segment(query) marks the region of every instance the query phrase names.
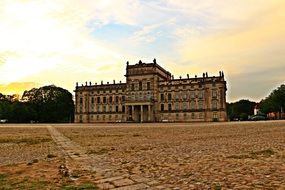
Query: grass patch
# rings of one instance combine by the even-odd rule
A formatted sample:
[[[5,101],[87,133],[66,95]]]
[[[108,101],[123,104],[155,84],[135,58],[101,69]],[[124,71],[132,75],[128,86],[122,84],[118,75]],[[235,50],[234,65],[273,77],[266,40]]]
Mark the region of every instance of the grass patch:
[[[102,148],[98,150],[89,150],[88,149],[87,154],[95,154],[100,155],[108,153],[110,150],[106,148]]]
[[[91,190],[98,189],[96,186],[90,183],[86,183],[86,182],[82,184],[76,185],[69,182],[54,183],[46,180],[44,179],[38,179],[40,180],[32,179],[27,177],[21,178],[12,178],[10,177],[6,174],[0,173],[0,190],[5,190],[24,189],[34,190],[43,189],[51,189],[70,190]]]
[[[7,139],[9,138],[2,138],[4,139],[0,139],[0,143],[7,143],[22,144],[26,144],[31,145],[38,144],[46,142],[48,142],[53,141],[49,138],[21,138],[15,139],[11,138]]]
[[[5,174],[0,173],[0,190],[1,188],[4,184],[5,184],[7,175]]]
[[[271,156],[275,154],[275,152],[271,149],[264,149],[266,150],[257,151],[253,151],[247,154],[233,155],[227,157],[227,158],[238,159],[257,159],[259,157],[266,157],[266,158]]]
[[[221,190],[222,188],[220,184],[214,184],[214,190]]]

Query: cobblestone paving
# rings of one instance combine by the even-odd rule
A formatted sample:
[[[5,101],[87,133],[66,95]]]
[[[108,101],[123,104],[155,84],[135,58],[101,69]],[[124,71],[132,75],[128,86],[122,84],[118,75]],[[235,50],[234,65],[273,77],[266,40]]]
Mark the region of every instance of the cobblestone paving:
[[[55,144],[52,139],[48,131],[45,127],[38,126],[28,127],[25,125],[0,124],[0,165],[4,165],[13,164],[21,162],[29,162],[36,159],[44,159],[50,154],[56,155],[57,151]]]
[[[126,124],[92,125],[54,126],[65,139],[69,147],[73,149],[69,155],[75,159],[81,159],[73,155],[77,152],[89,161],[82,165],[91,165],[94,170],[101,169],[94,180],[102,190],[115,188],[122,189],[285,189],[285,122],[269,122],[212,123],[198,124],[140,124],[134,125]]]
[[[63,135],[58,130],[51,126],[47,126],[48,129],[54,141],[55,141],[59,148],[65,156],[70,158],[73,160],[78,161],[81,170],[96,171],[95,182],[100,189],[108,189],[125,190],[148,189],[152,186],[156,185],[157,182],[149,178],[145,178],[138,175],[130,175],[126,172],[121,171],[118,167],[112,166],[107,163],[102,159],[96,155],[92,155],[86,154],[86,150],[81,146]],[[77,170],[80,168],[74,168],[70,162],[68,158],[66,163],[67,167],[71,170]]]

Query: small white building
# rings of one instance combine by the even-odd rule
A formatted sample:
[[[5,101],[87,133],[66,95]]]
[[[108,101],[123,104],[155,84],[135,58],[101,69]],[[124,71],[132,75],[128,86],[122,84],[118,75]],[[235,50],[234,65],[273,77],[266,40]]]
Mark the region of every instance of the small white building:
[[[258,102],[255,106],[254,111],[254,115],[257,115],[261,113],[260,110],[260,104]]]

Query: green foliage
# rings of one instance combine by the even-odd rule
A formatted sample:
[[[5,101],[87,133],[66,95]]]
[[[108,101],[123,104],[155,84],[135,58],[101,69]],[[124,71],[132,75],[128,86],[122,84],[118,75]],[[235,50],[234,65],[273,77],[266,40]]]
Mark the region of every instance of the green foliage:
[[[263,113],[276,112],[280,112],[282,108],[284,113],[285,105],[285,86],[283,83],[281,86],[271,92],[271,94],[263,100],[261,102],[261,110]]]
[[[53,181],[48,181],[44,179],[37,180],[30,178],[27,177],[23,178],[13,178],[10,176],[6,174],[0,173],[0,190],[4,190],[25,189],[33,190],[44,189],[50,189],[71,190],[94,190],[98,189],[96,186],[90,183],[85,183],[77,185],[76,186],[73,182],[67,183],[61,182],[57,183],[51,182]]]
[[[255,104],[256,106],[256,103],[248,100],[240,100],[237,102],[231,103],[227,105],[228,113],[230,120],[238,119],[241,120],[247,120],[249,115],[253,115]]]
[[[0,119],[8,119],[8,122],[17,123],[25,123],[33,121],[45,123],[69,122],[73,121],[74,110],[74,106],[72,98],[72,94],[66,90],[55,86],[51,85],[49,86],[45,86],[38,89],[34,88],[28,91],[25,91],[21,99],[21,102],[17,101],[12,101],[12,99],[6,98],[7,96],[0,94]]]

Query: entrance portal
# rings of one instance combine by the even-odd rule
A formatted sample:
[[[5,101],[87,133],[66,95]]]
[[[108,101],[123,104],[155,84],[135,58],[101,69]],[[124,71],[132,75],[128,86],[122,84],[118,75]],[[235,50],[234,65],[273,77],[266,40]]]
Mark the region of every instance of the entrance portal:
[[[131,105],[133,106],[128,106],[128,119],[129,121],[138,122],[150,122],[152,117],[151,116],[151,106],[149,105]]]

